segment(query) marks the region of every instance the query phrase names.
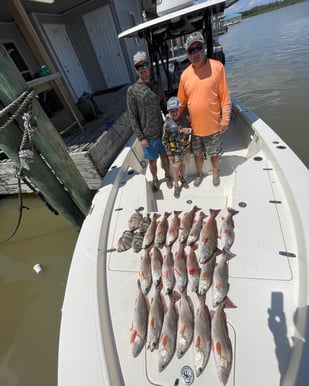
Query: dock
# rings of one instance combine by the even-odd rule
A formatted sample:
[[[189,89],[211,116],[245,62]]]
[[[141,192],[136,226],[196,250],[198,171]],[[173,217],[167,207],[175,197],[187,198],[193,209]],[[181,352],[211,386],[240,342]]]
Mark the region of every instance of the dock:
[[[103,177],[111,164],[125,143],[132,134],[132,130],[129,124],[126,106],[126,93],[128,85],[109,90],[104,91],[92,97],[99,108],[101,114],[97,114],[96,118],[83,124],[82,128],[77,125],[70,127],[70,118],[65,109],[55,113],[50,119],[58,132],[59,132],[68,150],[69,154],[77,167],[90,190],[95,191],[99,188]],[[0,195],[9,195],[18,193],[18,182],[16,176],[16,170],[13,162],[2,153],[0,151]],[[32,190],[26,185],[22,183],[22,193],[32,193]],[[69,130],[64,129],[69,126]]]

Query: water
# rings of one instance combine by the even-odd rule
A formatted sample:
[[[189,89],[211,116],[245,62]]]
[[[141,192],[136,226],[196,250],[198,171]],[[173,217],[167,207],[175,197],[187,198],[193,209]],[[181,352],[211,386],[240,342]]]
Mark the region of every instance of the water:
[[[52,215],[38,199],[27,195],[24,204],[30,210],[25,210],[21,227],[16,236],[9,242],[0,246],[0,302],[1,306],[0,321],[0,386],[55,386],[57,382],[57,356],[61,309],[67,276],[77,233],[63,217]],[[293,149],[308,167],[309,163],[307,111],[309,103],[309,1],[244,20],[239,24],[229,27],[228,33],[219,39],[224,46],[227,59],[226,69],[231,91],[272,127]],[[0,240],[9,234],[16,224],[18,213],[18,203],[15,196],[7,199],[0,199]],[[40,263],[44,270],[42,274],[36,275],[32,268],[35,263]]]
[[[57,382],[57,356],[61,309],[67,276],[73,250],[77,237],[77,233],[69,223],[61,216],[55,216],[35,197],[28,195],[24,199],[24,204],[28,209],[24,210],[21,226],[16,235],[9,242],[0,245],[0,302],[1,306],[0,321],[0,385],[7,386],[55,386]],[[9,198],[0,199],[0,241],[9,236],[16,225],[18,217],[18,200],[13,196]],[[34,272],[33,267],[37,262],[41,264],[43,272],[38,275]]]
[[[305,2],[246,19],[240,23],[229,27],[228,33],[220,37],[220,42],[223,46],[226,56],[226,69],[229,85],[232,92],[236,96],[268,124],[295,152],[308,168],[309,166],[309,154],[308,150],[309,140],[308,132],[309,84],[309,1]]]

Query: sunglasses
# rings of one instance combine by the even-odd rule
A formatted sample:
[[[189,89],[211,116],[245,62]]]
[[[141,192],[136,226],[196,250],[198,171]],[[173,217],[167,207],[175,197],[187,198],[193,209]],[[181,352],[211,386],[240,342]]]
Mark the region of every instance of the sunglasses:
[[[150,63],[145,62],[145,63],[138,65],[135,66],[136,70],[139,71],[143,69],[144,69],[148,68],[149,64]]]
[[[204,44],[200,43],[199,44],[192,48],[189,48],[188,50],[188,54],[191,55],[197,52],[199,52],[203,49],[203,45]]]

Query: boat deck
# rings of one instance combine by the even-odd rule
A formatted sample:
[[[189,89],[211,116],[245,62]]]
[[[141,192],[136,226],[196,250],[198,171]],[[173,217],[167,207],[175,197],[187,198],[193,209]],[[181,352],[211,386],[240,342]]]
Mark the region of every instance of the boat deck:
[[[213,187],[209,159],[204,164],[204,178],[200,187],[193,187],[195,169],[193,155],[187,170],[189,189],[182,189],[179,200],[174,198],[172,189],[168,189],[163,178],[163,172],[159,167],[160,190],[153,194],[151,187],[152,179],[148,170],[141,167],[142,152],[137,141],[131,140],[113,164],[104,178],[102,186],[94,198],[91,210],[84,223],[75,249],[64,302],[60,338],[59,365],[59,386],[70,384],[151,385],[182,385],[181,372],[185,365],[194,369],[193,344],[181,359],[174,356],[168,367],[159,373],[158,360],[158,351],[151,352],[146,348],[134,359],[129,339],[134,305],[137,292],[140,258],[144,252],[135,253],[132,249],[117,253],[117,243],[123,232],[128,229],[128,218],[139,207],[143,214],[182,211],[182,215],[196,205],[208,215],[210,208],[222,210],[217,217],[218,229],[228,207],[233,207],[240,212],[234,216],[235,228],[235,242],[230,250],[237,255],[229,263],[229,297],[238,308],[226,309],[228,329],[233,349],[233,365],[227,384],[240,386],[281,385],[287,386],[295,383],[300,368],[307,317],[307,279],[306,246],[304,231],[307,218],[302,216],[297,200],[308,185],[308,180],[296,190],[289,189],[294,178],[294,173],[283,174],[283,170],[294,170],[292,153],[275,133],[267,130],[264,123],[253,123],[258,126],[255,133],[242,118],[234,117],[228,132],[224,136],[224,152],[221,158],[220,169],[221,183],[219,187]],[[202,374],[194,380],[194,385],[220,385],[216,372],[213,355]],[[187,291],[196,311],[197,297],[189,287]],[[210,288],[206,297],[206,304],[213,310],[212,292]],[[147,302],[151,302],[154,291],[153,287],[147,296]],[[81,371],[75,372],[78,363],[83,367]],[[259,131],[263,133],[265,142],[261,141]],[[174,254],[177,249],[177,240],[172,249]],[[166,306],[168,302],[167,296],[163,295]],[[79,346],[74,345],[78,335]],[[304,179],[309,175],[304,171]]]
[[[107,275],[109,295],[114,324],[114,331],[121,363],[125,363],[126,385],[132,384],[140,370],[150,384],[161,385],[173,385],[184,366],[190,366],[193,370],[193,344],[183,358],[177,359],[175,355],[171,363],[161,374],[158,370],[158,353],[144,349],[138,358],[133,358],[128,342],[134,303],[136,296],[140,257],[144,252],[136,253],[131,250],[119,253],[115,249],[123,231],[128,228],[127,221],[136,208],[144,207],[143,213],[149,212],[161,214],[181,210],[183,214],[196,205],[209,215],[209,208],[222,209],[216,221],[220,229],[221,215],[225,215],[227,206],[231,206],[240,211],[235,217],[235,242],[231,250],[237,255],[229,264],[230,289],[229,296],[238,308],[226,310],[230,338],[232,342],[234,354],[234,362],[228,385],[238,384],[243,386],[250,378],[250,385],[261,384],[261,374],[265,371],[265,366],[272,369],[263,380],[262,384],[273,385],[280,383],[280,372],[278,368],[288,361],[290,350],[289,335],[284,336],[285,348],[281,347],[276,357],[276,342],[279,338],[276,324],[285,322],[287,326],[292,325],[296,306],[293,297],[296,273],[293,269],[296,253],[295,236],[291,235],[292,225],[290,219],[289,207],[272,170],[272,166],[261,151],[253,158],[246,160],[247,148],[227,151],[223,154],[220,165],[221,183],[219,187],[213,187],[210,162],[206,161],[204,169],[205,176],[200,187],[193,187],[194,173],[193,155],[188,170],[189,189],[182,189],[180,199],[173,198],[173,189],[167,189],[162,169],[159,173],[160,181],[160,190],[153,194],[151,190],[151,176],[148,170],[145,175],[130,176],[122,183],[116,199],[108,239],[108,271]],[[196,385],[207,383],[213,385],[219,385],[212,357],[202,376],[195,380]],[[197,305],[197,295],[188,288],[188,293],[196,309]],[[211,289],[205,298],[209,308],[213,309]],[[176,242],[172,250],[174,254],[179,246]],[[147,295],[150,302],[154,292],[153,290]],[[286,256],[287,251],[292,254],[290,258]],[[190,248],[186,247],[187,254]]]

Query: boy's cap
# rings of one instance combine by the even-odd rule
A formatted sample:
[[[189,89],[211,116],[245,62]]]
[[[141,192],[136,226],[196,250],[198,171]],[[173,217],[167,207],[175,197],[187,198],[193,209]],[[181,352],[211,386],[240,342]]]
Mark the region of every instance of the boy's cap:
[[[147,62],[148,60],[148,56],[146,52],[142,51],[138,51],[138,53],[137,51],[133,57],[133,59],[134,65],[135,65],[140,62]]]
[[[192,44],[192,43],[196,42],[205,43],[205,40],[201,32],[196,31],[192,33],[191,33],[188,37],[186,41],[185,47],[187,51]]]
[[[172,97],[168,99],[167,104],[167,110],[178,109],[181,105],[181,103],[178,97]]]

